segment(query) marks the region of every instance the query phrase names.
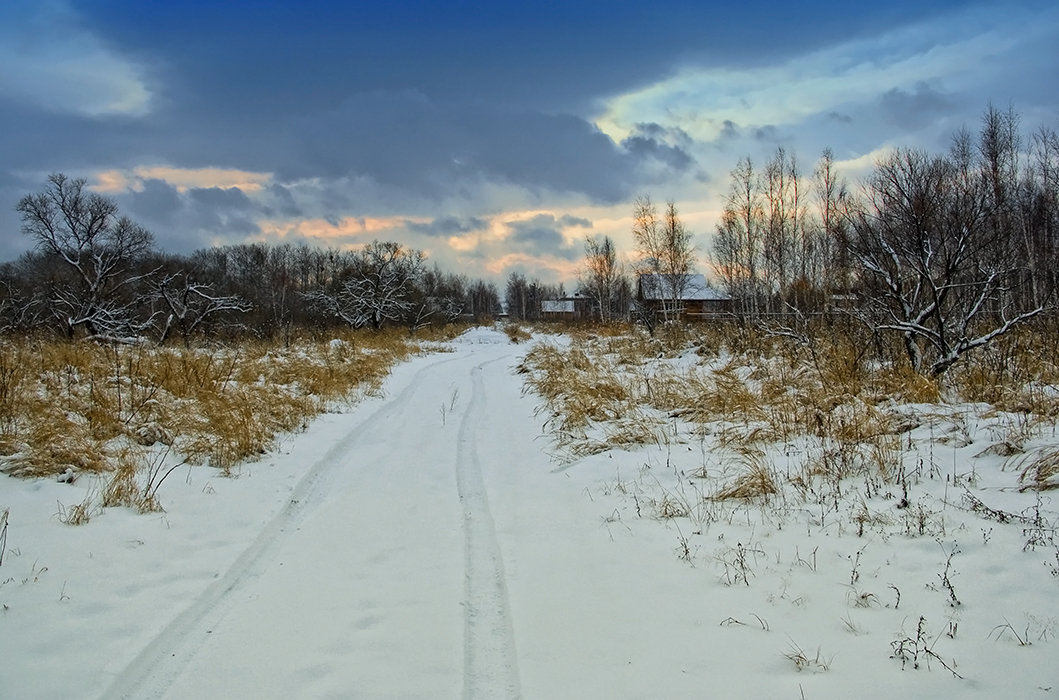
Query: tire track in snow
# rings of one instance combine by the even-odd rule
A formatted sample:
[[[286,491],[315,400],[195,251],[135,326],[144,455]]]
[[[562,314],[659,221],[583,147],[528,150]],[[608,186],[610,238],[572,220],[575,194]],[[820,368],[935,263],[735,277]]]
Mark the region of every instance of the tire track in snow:
[[[180,614],[164,627],[116,677],[101,698],[158,698],[164,695],[206,641],[209,628],[222,617],[234,594],[266,569],[263,565],[277,548],[277,543],[287,534],[296,530],[299,523],[319,505],[333,471],[345,463],[359,439],[389,421],[401,419],[416,390],[422,375],[458,358],[445,358],[430,363],[419,369],[396,397],[379,404],[371,414],[331,447],[300,479],[283,509],[268,522],[248,548],[243,551],[224,575],[213,583]]]
[[[480,466],[475,432],[484,419],[485,393],[482,371],[487,362],[475,366],[472,371],[473,393],[459,430],[456,470],[458,492],[463,508],[465,547],[465,585],[464,676],[463,697],[468,700],[482,699],[517,698],[521,695],[518,666],[503,563]]]

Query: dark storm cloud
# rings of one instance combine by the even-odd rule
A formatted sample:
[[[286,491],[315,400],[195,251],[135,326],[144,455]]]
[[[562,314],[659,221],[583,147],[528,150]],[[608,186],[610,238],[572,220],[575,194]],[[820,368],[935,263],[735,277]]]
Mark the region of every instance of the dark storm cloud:
[[[507,224],[511,234],[508,241],[524,252],[539,255],[551,255],[571,260],[579,257],[583,253],[578,247],[569,245],[561,232],[562,227],[572,225],[582,226],[583,219],[561,217],[557,219],[551,214],[539,214],[528,220],[511,222]]]
[[[561,216],[558,221],[562,226],[567,227],[592,228],[593,225],[591,221],[582,217],[576,217],[572,215],[566,214]]]
[[[883,94],[879,99],[880,107],[884,115],[894,123],[904,128],[915,129],[934,121],[938,116],[943,115],[954,107],[954,99],[935,86],[922,81],[916,84],[911,91],[894,88]]]
[[[75,0],[73,4],[84,11],[80,20],[126,54],[139,57],[167,82],[167,97],[225,111],[237,106],[250,112],[290,115],[332,107],[351,93],[412,87],[437,100],[472,101],[526,108],[529,104],[552,111],[584,112],[598,96],[615,94],[649,83],[688,59],[736,66],[754,65],[938,15],[964,3],[959,0],[938,0],[929,4],[907,1],[850,6],[842,0],[809,0],[805,2],[702,3],[696,0],[670,0],[662,4],[577,0],[555,3],[531,0],[515,3],[460,0],[444,3],[421,0],[374,2],[255,3],[251,12],[245,4],[185,0],[179,3],[145,3],[128,0]]]
[[[121,193],[113,197],[122,211],[153,232],[158,247],[168,252],[185,253],[219,242],[236,243],[248,236],[261,233],[256,220],[267,215],[268,207],[251,199],[238,188],[191,188],[184,192],[160,179],[146,179],[135,189]]]
[[[348,98],[335,110],[303,118],[293,125],[298,157],[292,162],[276,163],[278,174],[283,180],[322,174],[331,177],[365,175],[385,185],[399,185],[431,198],[449,194],[458,182],[501,181],[531,189],[545,189],[560,192],[579,192],[601,202],[619,201],[633,191],[638,161],[585,120],[567,115],[548,115],[535,112],[438,103],[415,91],[365,93]]]
[[[636,125],[633,134],[623,140],[621,146],[640,159],[653,159],[664,164],[673,171],[678,173],[686,171],[695,165],[695,160],[688,151],[693,142],[690,136],[681,129],[673,127],[664,127],[655,123],[641,123]]]
[[[241,189],[235,187],[227,188],[212,187],[210,188],[192,188],[188,190],[188,195],[194,205],[216,210],[245,211],[256,207]]]
[[[850,124],[853,122],[853,118],[849,115],[834,111],[828,112],[827,118],[831,121],[843,124]]]
[[[194,227],[203,231],[213,231],[225,237],[253,235],[259,233],[260,229],[255,220],[263,215],[262,204],[251,201],[245,193],[238,188],[190,188],[185,195],[188,205],[187,210],[191,216]]]
[[[463,218],[451,216],[436,218],[428,223],[420,223],[412,222],[407,225],[410,231],[429,237],[446,237],[484,229],[489,225],[487,220],[476,217]]]
[[[263,212],[266,216],[271,217],[278,216],[288,218],[294,218],[302,216],[304,213],[303,209],[297,204],[294,197],[288,188],[278,184],[274,184],[266,188],[271,202],[264,207]]]
[[[129,193],[121,198],[133,217],[150,217],[156,220],[165,221],[171,221],[183,206],[180,195],[176,188],[161,180],[155,179],[148,179],[143,182],[141,189]]]

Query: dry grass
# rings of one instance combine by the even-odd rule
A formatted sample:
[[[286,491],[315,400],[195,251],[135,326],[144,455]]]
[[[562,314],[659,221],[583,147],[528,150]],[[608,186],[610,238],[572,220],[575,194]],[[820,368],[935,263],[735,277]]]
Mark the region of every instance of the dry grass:
[[[748,457],[744,462],[741,468],[741,472],[731,481],[712,494],[711,498],[718,501],[731,500],[766,500],[779,493],[779,486],[776,475],[772,468],[760,458]]]
[[[83,525],[88,523],[98,510],[93,493],[90,491],[85,493],[82,501],[68,506],[58,502],[56,517],[64,524],[75,526]]]
[[[624,416],[634,396],[624,379],[604,356],[590,358],[580,348],[562,349],[550,344],[541,344],[529,352],[517,369],[524,376],[526,384],[545,399],[547,407],[553,413],[552,427],[560,433],[576,433],[585,429],[593,422],[616,420]]]
[[[509,324],[504,327],[504,332],[512,343],[518,343],[532,339],[532,334],[517,324]]]
[[[953,385],[965,400],[992,404],[999,410],[1054,418],[1059,416],[1059,395],[1052,388],[1059,384],[1059,330],[1054,319],[1046,319],[1017,329],[1003,337],[997,342],[978,351],[972,361],[956,365],[950,373]]]
[[[104,487],[101,494],[101,506],[106,507],[119,507],[123,506],[134,507],[138,503],[141,492],[136,476],[137,471],[136,464],[131,460],[122,460],[111,474]]]
[[[414,341],[402,330],[375,332],[347,332],[326,340],[304,338],[282,346],[249,341],[233,345],[192,348],[161,348],[146,346],[108,346],[95,343],[6,339],[0,346],[0,470],[20,477],[39,477],[60,474],[71,468],[76,472],[116,471],[115,493],[104,497],[122,501],[122,479],[128,480],[125,452],[131,445],[168,444],[195,463],[207,463],[227,471],[242,461],[265,452],[279,433],[303,428],[311,418],[337,402],[376,391],[394,363],[417,351],[420,338]]]
[[[117,458],[117,466],[111,473],[101,493],[100,503],[101,507],[130,507],[142,513],[159,512],[164,510],[158,497],[158,491],[161,485],[171,473],[186,462],[168,464],[169,448],[156,451],[137,450],[131,449],[122,452]]]
[[[1014,458],[1011,463],[1019,472],[1018,481],[1021,485],[1021,490],[1034,489],[1039,491],[1059,488],[1059,448],[1053,446],[1036,450]]]

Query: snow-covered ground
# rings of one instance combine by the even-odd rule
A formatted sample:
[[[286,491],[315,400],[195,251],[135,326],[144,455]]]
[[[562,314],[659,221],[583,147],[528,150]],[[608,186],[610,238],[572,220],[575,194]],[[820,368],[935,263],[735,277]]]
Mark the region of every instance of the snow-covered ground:
[[[692,440],[559,462],[552,457],[553,443],[514,369],[528,348],[491,329],[477,329],[451,343],[451,352],[419,356],[395,368],[381,398],[367,399],[347,412],[326,414],[257,463],[244,464],[231,479],[207,467],[179,467],[158,491],[165,512],[149,516],[111,507],[80,527],[63,526],[55,514],[99,487],[86,477],[74,483],[0,479],[0,511],[10,511],[0,583],[0,698],[328,698],[826,698],[1051,697],[1059,694],[1059,617],[1054,505],[1048,491],[1042,498],[1044,529],[1021,522],[1002,523],[960,506],[964,486],[992,509],[1016,514],[1036,505],[1035,492],[1019,492],[1002,456],[980,453],[990,445],[985,424],[964,420],[970,442],[936,443],[908,495],[920,523],[886,490],[863,501],[867,521],[860,537],[850,513],[789,506],[781,512],[733,501],[703,506],[693,473],[712,459]],[[658,517],[666,498],[696,504],[696,517]],[[974,477],[954,485],[946,474],[962,475],[973,469]]]

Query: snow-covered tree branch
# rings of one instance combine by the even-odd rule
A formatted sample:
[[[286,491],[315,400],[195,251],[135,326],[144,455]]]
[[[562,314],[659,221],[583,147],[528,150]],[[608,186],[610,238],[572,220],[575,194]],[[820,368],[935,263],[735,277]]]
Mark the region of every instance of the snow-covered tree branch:
[[[158,343],[164,344],[175,328],[180,334],[186,346],[189,342],[190,337],[206,323],[220,315],[227,313],[243,314],[251,309],[252,305],[238,296],[217,294],[212,284],[196,281],[187,271],[165,275],[154,285],[155,295],[165,307],[164,313],[166,317]]]
[[[847,216],[850,227],[849,253],[861,276],[861,319],[878,329],[901,333],[909,363],[917,371],[939,377],[963,356],[1046,310],[1051,300],[1035,295],[1035,304],[1022,303],[1029,296],[1019,293],[1020,282],[1027,277],[1027,263],[1010,231],[996,224],[996,203],[990,196],[983,163],[974,158],[965,139],[958,139],[948,156],[931,156],[915,150],[898,150],[878,164],[859,199],[848,201]]]
[[[351,273],[334,293],[319,291],[308,295],[309,300],[327,314],[337,317],[353,328],[369,326],[378,329],[386,322],[400,322],[414,308],[413,297],[418,281],[423,274],[425,257],[421,251],[408,249],[398,243],[374,241],[356,254]]]
[[[62,317],[70,334],[82,327],[91,338],[122,340],[141,334],[151,323],[135,313],[135,298],[127,289],[144,280],[148,275],[135,272],[135,265],[151,249],[153,242],[150,232],[126,217],[118,215],[118,208],[113,200],[87,190],[85,179],[70,179],[59,172],[49,176],[45,191],[22,197],[16,208],[22,218],[22,232],[34,239],[40,251],[61,261],[70,274],[64,282],[55,282],[49,300],[58,316]]]

